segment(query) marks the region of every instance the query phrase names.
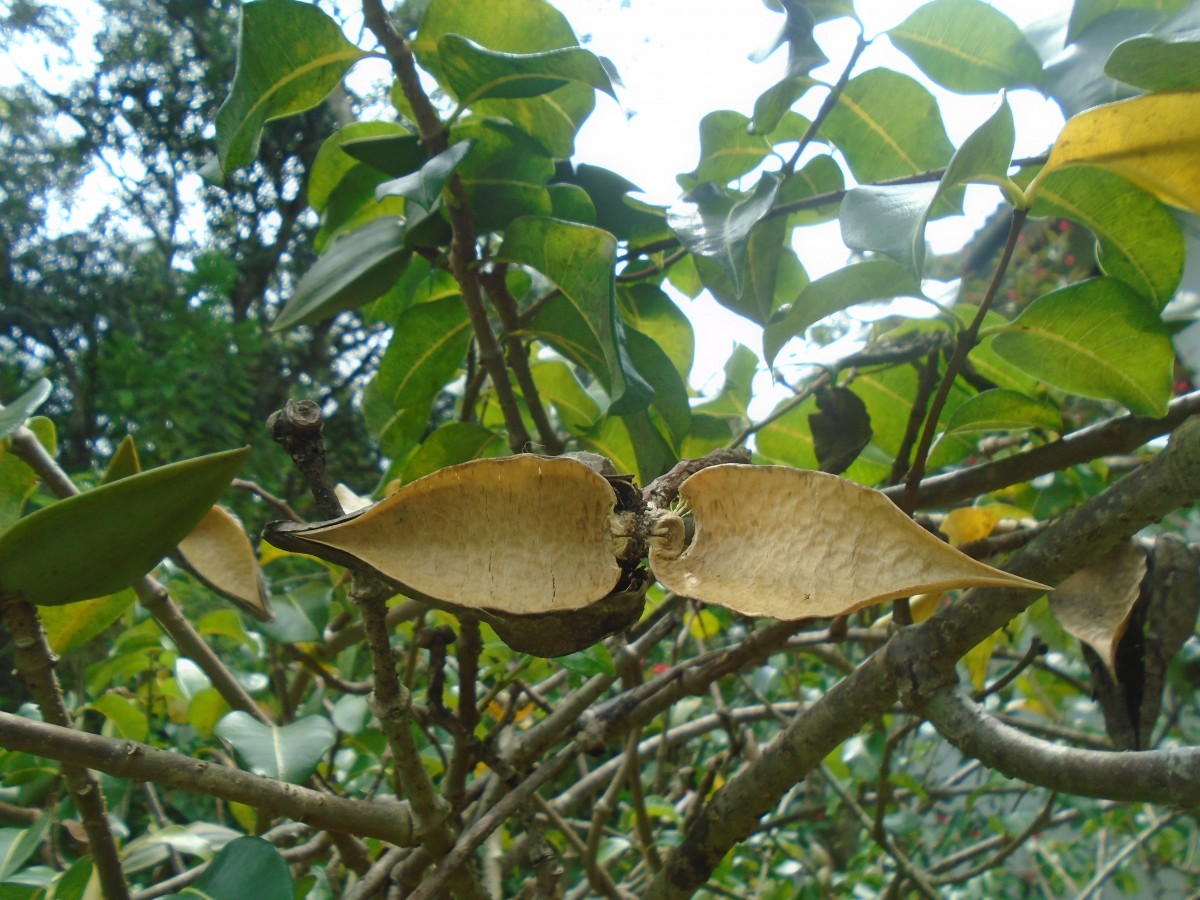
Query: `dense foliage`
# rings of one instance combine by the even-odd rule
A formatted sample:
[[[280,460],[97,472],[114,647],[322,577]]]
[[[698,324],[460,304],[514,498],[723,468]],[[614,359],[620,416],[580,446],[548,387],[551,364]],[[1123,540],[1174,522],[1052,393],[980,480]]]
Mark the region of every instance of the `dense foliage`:
[[[1200,887],[1200,722],[1195,715],[1200,555],[1191,505],[1200,493],[1200,392],[1192,392],[1195,234],[1200,197],[1200,11],[1184,2],[1080,0],[1027,32],[982,0],[935,0],[836,58],[826,24],[857,22],[851,2],[776,1],[785,74],[769,91],[699,121],[701,157],[669,209],[646,203],[627,179],[574,154],[578,128],[622,84],[548,0],[442,0],[328,9],[303,0],[104,2],[95,74],[60,87],[30,78],[0,96],[0,398],[0,601],[15,680],[0,685],[0,898],[154,897],[187,891],[218,897],[944,896],[1179,895]],[[761,346],[733,350],[719,391],[701,397],[691,384],[695,334],[677,299],[704,293],[761,329]],[[1013,91],[1034,91],[1058,103],[1068,122],[1044,155],[1014,160]],[[992,185],[999,209],[959,254],[932,255],[926,225],[962,213],[966,185]],[[67,48],[71,24],[62,7],[13,1],[3,22],[10,39]],[[102,167],[123,193],[86,231],[62,227],[63,206]],[[811,280],[796,250],[810,229],[837,220],[848,264]],[[992,113],[956,148],[941,120],[946,93],[997,96]],[[358,97],[343,82],[358,61],[384,59],[395,80]],[[860,62],[870,43],[888,41],[923,77]],[[766,370],[780,399],[768,415],[749,415]],[[835,341],[848,351],[831,366],[797,364]],[[363,499],[333,482],[377,486]]]

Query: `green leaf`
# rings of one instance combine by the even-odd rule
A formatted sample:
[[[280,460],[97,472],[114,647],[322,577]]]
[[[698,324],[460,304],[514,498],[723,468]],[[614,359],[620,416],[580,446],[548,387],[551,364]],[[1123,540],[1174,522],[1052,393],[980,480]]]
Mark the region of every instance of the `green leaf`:
[[[256,628],[279,644],[290,644],[320,641],[329,618],[331,595],[328,585],[314,580],[280,593],[273,594],[272,603],[275,619],[270,622],[257,623]]]
[[[50,815],[41,815],[30,828],[23,829],[9,828],[0,829],[0,881],[5,881],[21,869],[41,843],[50,822]]]
[[[758,358],[752,350],[742,344],[735,345],[724,366],[724,383],[720,392],[715,398],[695,407],[695,411],[710,415],[736,418],[740,420],[748,420],[748,407],[752,394],[752,383],[758,369]]]
[[[293,884],[288,864],[276,848],[263,839],[255,837],[241,837],[227,843],[215,856],[198,881],[171,897],[180,900],[252,897],[256,900],[293,900]]]
[[[1018,431],[1030,428],[1039,428],[1060,432],[1063,428],[1062,416],[1054,405],[1011,390],[995,389],[982,392],[967,399],[950,414],[945,423],[945,434],[986,431]]]
[[[847,388],[836,386],[817,392],[815,399],[819,411],[809,416],[810,431],[813,437],[813,448],[821,471],[837,475],[846,470],[855,460],[871,439],[873,433],[870,417],[862,400]]]
[[[726,418],[692,411],[689,431],[681,445],[680,456],[685,459],[697,459],[716,449],[728,447],[734,436],[730,421]]]
[[[937,103],[928,90],[908,76],[886,69],[873,69],[851,79],[820,130],[820,137],[835,144],[845,157],[856,179],[863,184],[938,168],[947,164],[953,153],[953,147],[946,135]]]
[[[452,139],[459,142],[472,141],[475,149],[459,164],[458,173],[470,205],[473,223],[479,231],[500,230],[516,218],[529,215],[547,216],[551,211],[551,200],[546,185],[554,173],[554,164],[540,145],[509,123],[497,120],[472,117],[456,125],[451,131]]]
[[[629,354],[640,375],[655,388],[651,407],[658,411],[672,439],[671,444],[676,447],[687,433],[690,425],[690,408],[686,384],[669,357],[654,340],[633,328],[628,328],[625,333]]]
[[[1110,77],[1149,91],[1162,91],[1200,87],[1200,42],[1195,31],[1189,35],[1159,36],[1143,35],[1124,41],[1115,48],[1105,64],[1104,73]]]
[[[380,200],[390,196],[401,196],[411,200],[426,210],[431,209],[454,170],[470,151],[474,145],[472,141],[461,141],[426,161],[417,171],[379,185],[376,189],[376,198]]]
[[[1031,213],[1037,216],[1052,216],[1070,219],[1087,227],[1097,238],[1097,260],[1105,274],[1121,279],[1162,309],[1174,294],[1183,272],[1185,245],[1178,222],[1158,199],[1108,170],[1090,166],[1072,166],[1048,173],[1039,183]]]
[[[993,349],[1004,359],[1038,379],[1066,391],[1083,396],[1118,401],[1138,415],[1165,416],[1171,391],[1174,354],[1168,332],[1151,305],[1123,282],[1112,278],[1099,278],[1068,286],[1038,298],[1011,324],[1002,328],[992,341]]]
[[[555,218],[591,225],[597,225],[597,212],[591,198],[583,188],[573,184],[558,183],[546,186],[551,202],[551,215]]]
[[[217,160],[225,174],[249,164],[257,154],[263,126],[269,121],[312,109],[331,93],[354,63],[368,55],[346,39],[337,23],[318,7],[300,0],[263,0],[243,6],[239,40],[237,66],[229,95],[216,115]]]
[[[705,257],[693,257],[695,267],[704,285],[718,302],[727,308],[761,325],[768,321],[776,309],[793,299],[808,282],[807,276],[793,250],[785,244],[792,228],[783,216],[773,216],[757,223],[752,229],[746,242],[743,266],[744,275],[739,294],[724,268],[715,261]]]
[[[721,268],[732,284],[731,297],[741,299],[748,278],[760,275],[774,278],[774,271],[768,266],[765,271],[747,271],[746,260],[752,231],[770,212],[780,188],[780,177],[769,172],[762,177],[752,192],[744,195],[725,191],[713,185],[703,184],[689,195],[687,205],[674,207],[668,214],[668,222],[688,250],[698,257],[709,258]],[[782,250],[782,238],[775,242],[779,226],[774,229],[765,228],[763,239]],[[761,303],[749,312],[761,313]],[[769,296],[773,298],[773,279]]]
[[[43,605],[57,605],[117,592],[147,573],[193,528],[226,489],[249,455],[249,447],[199,457],[144,472],[57,502],[23,518],[0,535],[0,593],[16,594],[31,602]]]
[[[909,271],[894,261],[886,259],[877,259],[855,264],[833,272],[809,284],[790,307],[781,308],[764,329],[764,354],[768,364],[772,363],[784,344],[824,317],[859,303],[902,296],[922,297],[920,286]]]
[[[334,196],[349,191],[366,199],[373,199],[373,186],[385,181],[387,175],[403,175],[416,169],[426,160],[427,156],[416,135],[398,123],[374,121],[352,123],[340,128],[323,142],[311,166],[307,187],[307,197],[310,206],[319,213],[324,212]],[[369,191],[359,187],[358,180],[371,185]],[[394,168],[408,166],[405,171],[393,172]]]
[[[612,461],[618,473],[627,474],[638,474],[638,459],[633,440],[625,422],[620,416],[606,416],[598,425],[585,435],[579,436],[579,444],[583,449],[598,453]]]
[[[10,404],[6,406],[0,407],[0,440],[4,440],[16,432],[42,404],[50,395],[52,388],[51,382],[47,379],[41,378],[28,390]]]
[[[458,99],[460,108],[470,107],[480,100],[491,98],[513,99],[538,97],[573,81],[603,91],[616,99],[609,77],[599,59],[591,52],[579,47],[572,47],[533,53],[517,54],[491,50],[457,34],[444,34],[437,40],[438,56],[445,82],[454,96]]]
[[[618,174],[599,167],[584,164],[578,166],[565,180],[584,189],[591,199],[596,211],[596,225],[633,244],[651,242],[669,234],[664,213],[660,208],[636,201],[626,195],[640,191],[638,187]]]
[[[103,632],[122,617],[137,599],[131,588],[108,595],[66,604],[42,607],[40,614],[50,647],[56,654],[64,655],[82,646]]]
[[[972,181],[1000,183],[1006,180],[1015,138],[1015,132],[1011,109],[1003,97],[996,111],[958,148],[937,185],[887,185],[859,187],[848,192],[842,204],[840,215],[843,240],[852,249],[883,253],[900,263],[918,280],[922,275],[926,249],[925,235],[926,225],[940,198],[944,197],[954,188]]]
[[[961,93],[986,93],[1009,87],[1036,85],[1040,80],[1042,64],[1036,51],[1011,19],[981,0],[933,0],[918,7],[905,21],[887,33],[891,41],[914,61],[934,81],[946,88]]]
[[[842,204],[840,220],[843,241],[850,249],[882,253],[899,263],[917,280],[921,277],[926,249],[924,235],[929,208],[937,193],[938,187],[932,184],[861,186],[848,192]]]
[[[110,458],[99,484],[106,484],[136,474],[142,470],[140,461],[132,435],[126,435],[122,440]]]
[[[783,117],[799,99],[805,95],[810,88],[822,83],[806,75],[786,77],[761,94],[755,101],[753,113],[749,126],[753,134],[759,135],[768,134],[776,128]]]
[[[723,186],[754,170],[773,149],[773,143],[801,133],[807,128],[808,121],[797,115],[790,116],[786,135],[756,133],[751,131],[751,120],[741,113],[728,110],[717,110],[704,116],[699,125],[700,149],[700,161],[695,171],[679,177],[680,183],[688,190],[703,182],[712,182]],[[776,122],[772,132],[780,125]]]
[[[149,720],[139,704],[129,698],[110,691],[90,703],[89,708],[98,711],[107,718],[122,739],[144,742],[149,734]]]
[[[530,366],[533,378],[543,402],[552,404],[563,426],[572,433],[578,433],[595,425],[600,416],[600,410],[595,401],[584,389],[566,364],[556,361],[541,361]]]
[[[359,128],[364,135],[376,135],[350,138],[340,143],[341,151],[352,158],[388,176],[397,177],[413,172],[429,158],[419,136],[398,123],[374,122],[362,122],[346,126],[342,131]],[[312,178],[316,177],[316,162]]]
[[[399,217],[388,216],[371,220],[353,232],[343,235],[322,254],[297,285],[294,295],[271,326],[273,331],[280,331],[328,318],[340,312],[358,307],[381,296],[397,281],[410,261],[413,252],[404,245],[405,224]]]
[[[426,11],[412,47],[422,67],[433,74],[449,90],[453,90],[440,61],[439,44],[443,35],[459,35],[493,51],[526,54],[577,47],[579,42],[565,17],[544,0],[494,0],[482,5],[472,0],[435,0]],[[473,104],[474,113],[507,120],[540,143],[553,158],[566,159],[573,154],[575,133],[594,107],[595,91],[589,84],[568,83],[541,96],[509,99],[497,98],[479,100]]]
[[[622,337],[616,310],[613,269],[617,242],[613,235],[598,228],[541,217],[526,217],[514,221],[507,230],[498,258],[526,265],[540,272],[558,288],[561,297],[546,304],[530,324],[531,333],[542,335],[569,357],[589,369],[605,389],[614,404],[629,392],[628,403],[645,405],[654,390],[639,377],[621,349]]]
[[[328,719],[314,715],[301,718],[284,726],[266,725],[245,712],[235,711],[224,716],[214,730],[215,734],[229,743],[252,773],[286,782],[298,784],[306,780],[336,739],[335,729]]]
[[[817,412],[815,397],[810,396],[797,406],[787,410],[757,431],[755,436],[756,450],[766,463],[808,469],[816,469],[818,465],[809,418],[813,414]],[[792,401],[784,400],[770,415],[779,413],[782,406]]]
[[[5,442],[0,442],[0,530],[6,529],[20,518],[24,505],[35,490],[39,482],[38,476],[30,466],[12,452]],[[56,452],[57,446],[54,424],[48,419],[36,416],[27,421],[26,425],[53,457]]]
[[[652,339],[670,359],[679,375],[686,380],[691,372],[694,354],[694,332],[690,321],[680,308],[658,287],[652,284],[641,283],[628,287],[620,288],[618,292],[619,306],[623,320]]]
[[[454,376],[463,362],[472,333],[468,315],[461,299],[456,297],[419,304],[408,308],[398,317],[391,339],[380,363],[375,382],[376,387],[395,410],[416,406],[436,396]]]
[[[503,437],[494,431],[474,422],[450,422],[440,426],[424,440],[405,465],[402,479],[406,483],[447,467],[482,457],[499,455],[505,452],[506,446]]]
[[[1115,11],[1122,10],[1141,10],[1154,11],[1183,9],[1190,0],[1074,0],[1068,25],[1067,38],[1069,42],[1074,42],[1091,23]]]

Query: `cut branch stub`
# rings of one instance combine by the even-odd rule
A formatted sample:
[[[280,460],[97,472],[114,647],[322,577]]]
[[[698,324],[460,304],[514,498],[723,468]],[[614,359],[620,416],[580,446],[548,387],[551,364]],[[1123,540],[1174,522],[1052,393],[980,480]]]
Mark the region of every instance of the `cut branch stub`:
[[[306,526],[285,522],[271,523],[263,537],[280,548],[312,553],[341,563],[363,563],[417,596],[454,606],[522,616],[581,609],[605,597],[616,587],[623,573],[615,555],[624,542],[622,522],[615,510],[617,496],[605,478],[577,460],[523,455],[500,459],[479,460],[444,469],[410,483],[366,510],[329,522]]]
[[[659,582],[679,594],[722,605],[743,614],[789,620],[843,615],[879,602],[920,593],[986,586],[1047,590],[1045,586],[996,569],[969,558],[922,529],[879,492],[829,474],[772,466],[721,465],[702,470],[685,481],[680,492],[690,505],[697,529],[689,547],[671,536],[650,538],[650,565]]]

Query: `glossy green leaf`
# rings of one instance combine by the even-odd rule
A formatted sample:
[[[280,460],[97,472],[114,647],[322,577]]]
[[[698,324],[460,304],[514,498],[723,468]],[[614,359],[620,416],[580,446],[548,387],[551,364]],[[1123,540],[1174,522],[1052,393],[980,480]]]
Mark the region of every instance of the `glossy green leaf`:
[[[49,644],[56,654],[64,655],[82,646],[99,635],[120,619],[136,600],[136,596],[132,589],[126,589],[109,595],[62,605],[42,607],[40,613]]]
[[[92,701],[88,707],[103,714],[113,727],[117,735],[123,739],[144,742],[149,734],[149,721],[144,711],[140,708],[140,704],[130,698],[110,691]]]
[[[458,100],[460,108],[470,107],[480,100],[491,98],[513,99],[538,97],[566,84],[579,83],[615,96],[607,73],[598,58],[591,52],[579,47],[570,47],[533,53],[508,53],[491,50],[457,34],[444,34],[438,40],[438,57],[444,79],[451,92]]]
[[[765,91],[756,99],[749,127],[755,135],[768,134],[776,128],[783,117],[799,99],[805,95],[811,87],[821,83],[805,75],[785,78]]]
[[[845,188],[845,177],[840,166],[829,155],[820,155],[809,161],[785,181],[776,199],[777,206],[795,210],[786,215],[789,226],[809,225],[831,220],[839,215],[842,192]],[[823,195],[833,195],[833,199],[815,206],[811,204]]]
[[[751,120],[741,113],[729,110],[717,110],[704,116],[699,124],[700,161],[695,171],[679,177],[680,183],[688,190],[705,181],[725,185],[754,170],[773,149],[773,143],[789,138],[796,139],[807,127],[808,121],[795,114],[789,115],[786,129],[780,128],[780,121],[774,124],[769,135],[751,131]],[[786,109],[780,119],[787,115]]]
[[[53,387],[48,379],[41,378],[32,387],[7,406],[0,407],[0,440],[6,439],[17,431],[49,396]]]
[[[775,174],[766,174],[761,178],[753,191],[744,195],[728,192],[712,185],[702,185],[690,194],[686,203],[672,209],[668,216],[670,226],[690,252],[699,257],[710,259],[722,269],[732,286],[731,297],[739,301],[750,277],[765,277],[771,280],[770,291],[762,291],[772,299],[774,294],[774,268],[770,265],[756,265],[747,269],[747,256],[753,230],[770,212],[780,188],[780,177]],[[781,226],[764,223],[766,227],[759,232],[765,248],[774,248],[775,260],[783,246]],[[752,305],[743,314],[762,314],[761,297],[760,302]]]
[[[1161,91],[1200,87],[1200,43],[1194,31],[1189,37],[1179,36],[1165,37],[1144,35],[1132,38],[1119,44],[1106,61],[1104,71],[1110,77],[1148,91]]]
[[[781,412],[783,405],[792,402],[786,399],[772,411],[771,416],[781,413],[777,418],[773,418],[755,433],[756,451],[765,463],[808,469],[816,469],[818,465],[810,423],[809,416],[817,412],[815,397],[811,396],[798,405]]]
[[[660,414],[672,440],[672,445],[676,447],[687,433],[690,425],[690,405],[685,381],[663,349],[651,338],[630,327],[624,332],[630,358],[641,376],[654,387],[654,396],[650,406]]]
[[[318,7],[301,0],[262,0],[243,6],[236,68],[230,94],[216,115],[217,160],[225,174],[249,164],[257,154],[263,126],[271,120],[303,112],[318,105],[339,83],[351,66],[367,54],[346,39],[339,25]]]
[[[376,122],[361,122],[347,126],[339,132],[360,128],[364,136],[348,138],[339,145],[341,151],[346,155],[388,176],[398,177],[416,170],[428,157],[419,136],[398,123]],[[313,178],[317,177],[315,164]]]
[[[627,194],[641,190],[637,186],[612,171],[595,166],[583,164],[576,167],[566,180],[588,192],[596,211],[596,225],[635,245],[651,242],[669,234],[664,210],[636,201]]]
[[[293,884],[288,864],[276,848],[263,839],[255,837],[239,837],[225,845],[214,857],[199,879],[179,893],[170,895],[173,900],[215,900],[219,898],[252,897],[256,900],[293,900]]]
[[[469,319],[464,304],[456,297],[411,306],[398,319],[391,339],[380,363],[375,384],[394,409],[413,407],[436,396],[454,376],[463,362],[472,333]]]
[[[526,217],[514,221],[507,230],[499,255],[501,259],[526,265],[542,273],[560,292],[559,302],[547,303],[530,324],[530,332],[542,335],[572,359],[588,368],[598,378],[614,404],[630,391],[629,403],[645,403],[654,392],[638,375],[621,351],[620,322],[616,314],[613,269],[616,253],[616,240],[613,235],[598,228],[546,218]]]
[[[1122,10],[1143,10],[1156,12],[1166,10],[1178,10],[1187,6],[1189,0],[1074,0],[1068,25],[1068,41],[1074,41],[1094,22],[1114,12]]]
[[[6,881],[23,867],[42,842],[51,819],[50,815],[41,815],[31,827],[22,829],[12,828],[0,828],[0,881]]]
[[[126,435],[119,444],[107,464],[103,475],[99,484],[106,484],[137,473],[143,470],[142,469],[136,446],[131,435]]]
[[[924,233],[929,208],[937,192],[937,185],[931,184],[861,186],[848,192],[842,204],[840,219],[843,240],[850,249],[882,253],[899,263],[915,278],[920,278],[926,252]]]
[[[1039,428],[1055,431],[1062,431],[1063,425],[1061,413],[1053,404],[1032,398],[1018,392],[1001,389],[992,389],[970,397],[954,410],[945,421],[945,433],[989,431],[1016,431],[1031,428]]]
[[[790,307],[781,308],[764,330],[764,356],[771,364],[784,344],[824,317],[859,303],[902,296],[921,296],[920,286],[911,273],[899,264],[889,259],[878,259],[856,264],[833,272],[809,284]]]
[[[996,111],[958,148],[937,185],[922,184],[865,186],[849,191],[842,204],[840,218],[843,240],[851,249],[882,253],[900,263],[918,280],[922,275],[926,251],[925,240],[926,225],[939,200],[960,185],[975,181],[998,183],[1006,179],[1011,159],[1015,135],[1012,113],[1006,100],[1002,99]]]
[[[595,206],[587,192],[582,188],[573,184],[552,184],[547,186],[551,204],[551,215],[556,218],[588,225],[597,225],[597,213]]]
[[[1151,31],[1162,22],[1166,14],[1154,10],[1129,8],[1111,12],[1090,23],[1080,34],[1073,38],[1069,48],[1050,59],[1043,70],[1043,91],[1058,102],[1066,116],[1078,114],[1097,105],[1127,98],[1136,93],[1131,87],[1108,77],[1103,70],[1105,60],[1118,44],[1135,34]]]
[[[554,165],[541,146],[511,124],[497,120],[471,117],[455,126],[450,133],[453,139],[460,142],[471,141],[475,149],[459,164],[458,174],[470,204],[473,221],[478,231],[499,230],[516,218],[529,215],[549,216],[552,208],[550,196],[546,186],[554,173]]]
[[[504,438],[497,432],[473,422],[451,422],[441,425],[422,441],[421,445],[406,463],[402,479],[406,483],[447,467],[483,457],[499,455],[507,450]]]
[[[301,783],[308,778],[329,748],[335,743],[336,735],[333,725],[325,717],[310,715],[283,726],[266,725],[245,712],[235,711],[224,716],[213,732],[232,746],[241,760],[252,773],[290,783]]]
[[[693,363],[695,338],[691,322],[681,309],[657,286],[640,282],[630,287],[621,287],[618,292],[619,307],[624,321],[652,339],[670,359],[679,375],[685,379],[689,376]]]
[[[579,444],[583,449],[598,453],[612,461],[618,473],[627,474],[640,474],[638,468],[638,459],[633,439],[625,422],[620,416],[607,416],[594,428],[585,435],[579,436]]]
[[[448,149],[426,161],[417,171],[379,185],[376,189],[376,198],[381,200],[385,197],[394,196],[401,196],[411,200],[426,210],[431,209],[454,170],[471,151],[474,144],[468,140],[451,145]]]
[[[7,528],[19,519],[26,502],[35,490],[39,482],[38,476],[30,466],[12,452],[4,443],[0,441],[0,531]],[[58,449],[54,424],[48,419],[36,416],[27,420],[26,425],[53,457]]]
[[[404,244],[405,224],[401,218],[389,216],[372,220],[354,231],[343,235],[322,254],[299,282],[293,295],[272,325],[272,331],[280,331],[332,317],[340,312],[355,308],[378,298],[394,285],[410,261],[413,252]]]
[[[1036,85],[1040,80],[1042,65],[1037,52],[1012,20],[982,0],[935,0],[920,6],[903,22],[887,33],[891,41],[914,61],[934,81],[950,90],[962,93],[986,93],[1009,87]]]
[[[272,622],[256,623],[256,629],[278,643],[289,644],[320,641],[323,637],[325,627],[328,623],[331,604],[331,593],[328,585],[317,581],[308,581],[283,592],[275,592],[272,597],[272,607],[276,617]]]
[[[945,132],[937,102],[925,88],[908,76],[886,69],[873,69],[851,79],[820,130],[821,137],[834,143],[843,154],[859,183],[868,183],[938,168],[947,164],[954,150]]]
[[[21,519],[0,535],[0,592],[19,595],[36,604],[57,605],[118,592],[151,570],[199,522],[228,486],[249,455],[249,447],[199,457],[137,474],[55,503]]]
[[[654,408],[620,416],[630,437],[637,462],[636,472],[639,483],[646,484],[663,474],[678,462],[679,455],[674,448],[674,440],[668,435],[669,429]]]
[[[1151,300],[1160,310],[1171,299],[1182,275],[1185,252],[1184,240],[1178,223],[1158,199],[1136,187],[1118,175],[1098,167],[1073,166],[1048,173],[1039,183],[1032,211],[1034,215],[1066,218],[1084,225],[1097,237],[1097,261],[1105,273],[1122,280]]]
[[[729,419],[717,416],[692,412],[689,431],[680,448],[680,457],[686,459],[697,459],[714,450],[728,447],[735,435]]]
[[[694,411],[715,416],[730,417],[742,420],[748,419],[748,407],[752,394],[753,381],[758,369],[758,358],[752,350],[741,344],[735,344],[733,349],[724,366],[724,381],[720,393],[713,399],[694,407]]]
[[[564,427],[572,433],[578,433],[595,425],[600,416],[600,410],[594,399],[585,390],[565,363],[551,360],[534,363],[530,368],[533,378],[543,402],[552,405]]]
[[[1174,353],[1167,331],[1152,306],[1124,282],[1111,278],[1099,278],[1069,286],[1037,298],[1021,315],[992,338],[993,348],[1002,358],[1046,383],[1082,396],[1119,401],[1137,415],[1164,416],[1171,391]]]
[[[439,44],[444,35],[459,35],[493,51],[518,54],[530,54],[579,46],[578,41],[566,18],[545,0],[495,0],[484,5],[469,0],[434,0],[426,10],[412,47],[422,67],[434,74],[448,90],[453,90],[440,59]],[[539,142],[553,158],[567,159],[573,154],[575,133],[594,107],[595,93],[593,86],[572,82],[536,97],[482,99],[472,105],[477,115],[505,119]]]

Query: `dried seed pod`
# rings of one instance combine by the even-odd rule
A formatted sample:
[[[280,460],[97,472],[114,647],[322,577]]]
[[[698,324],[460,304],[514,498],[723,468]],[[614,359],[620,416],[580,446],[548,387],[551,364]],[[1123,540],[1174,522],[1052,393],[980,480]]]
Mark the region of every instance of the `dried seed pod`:
[[[650,566],[657,579],[670,590],[702,601],[720,604],[743,614],[788,619],[840,616],[889,599],[956,588],[986,586],[1047,589],[1042,585],[1001,571],[967,557],[922,529],[877,491],[825,473],[770,466],[721,465],[702,470],[685,481],[680,491],[691,507],[696,526],[695,537],[685,549],[677,528],[651,538]]]
[[[583,609],[612,593],[623,573],[614,554],[627,542],[616,533],[627,528],[615,513],[616,495],[606,479],[584,463],[571,459],[522,455],[500,459],[477,460],[435,472],[404,486],[374,506],[330,522],[306,525],[282,522],[269,525],[264,537],[276,546],[346,562],[365,563],[415,596],[449,605],[523,616]]]
[[[233,513],[221,506],[213,506],[197,525],[177,546],[177,559],[203,583],[216,593],[244,608],[261,621],[271,621],[275,617],[269,603],[269,593],[253,547],[240,521]]]

